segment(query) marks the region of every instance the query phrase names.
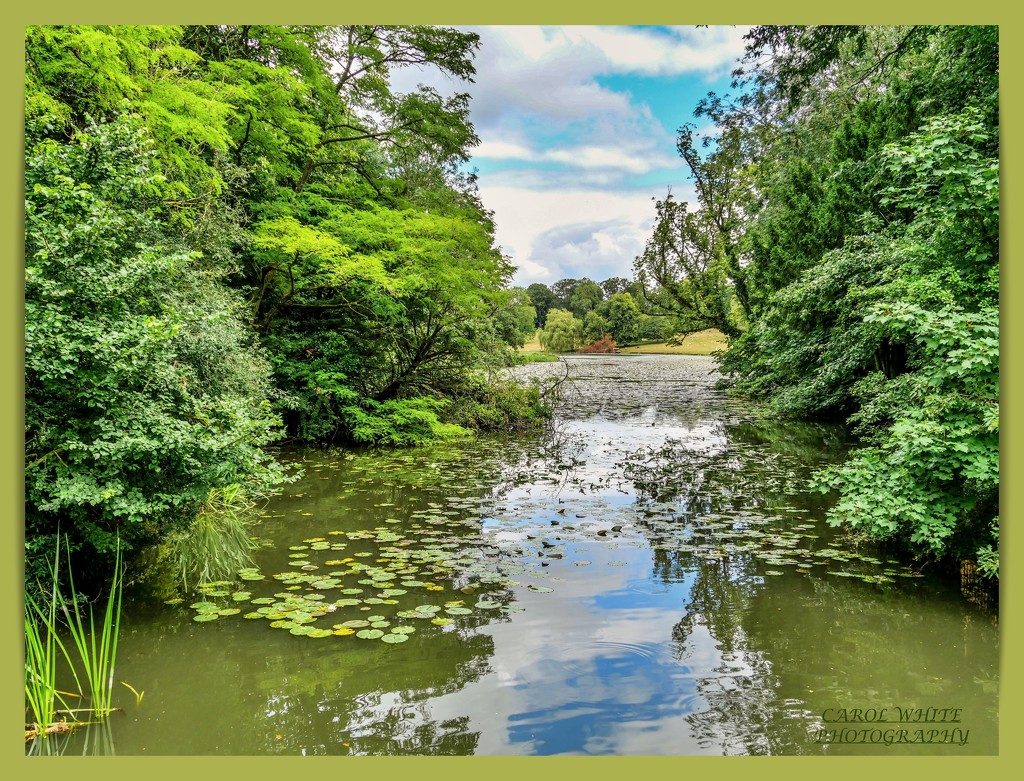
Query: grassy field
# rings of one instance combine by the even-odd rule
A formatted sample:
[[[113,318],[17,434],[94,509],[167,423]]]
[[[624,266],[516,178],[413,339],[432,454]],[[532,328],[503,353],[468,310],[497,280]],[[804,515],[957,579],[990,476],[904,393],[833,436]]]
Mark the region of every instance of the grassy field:
[[[670,346],[663,342],[646,344],[622,348],[622,354],[668,354],[707,355],[727,347],[727,341],[724,335],[716,329],[710,329],[688,335],[679,346]]]
[[[520,348],[520,352],[544,352],[537,337],[538,332],[535,333],[532,339],[526,342],[524,346]]]
[[[664,354],[707,355],[727,347],[727,341],[724,335],[716,329],[710,329],[688,335],[679,346],[670,346],[664,342],[642,344],[637,346],[626,347],[621,349],[621,354]],[[535,335],[533,339],[527,342],[519,351],[525,353],[543,353],[541,346]]]

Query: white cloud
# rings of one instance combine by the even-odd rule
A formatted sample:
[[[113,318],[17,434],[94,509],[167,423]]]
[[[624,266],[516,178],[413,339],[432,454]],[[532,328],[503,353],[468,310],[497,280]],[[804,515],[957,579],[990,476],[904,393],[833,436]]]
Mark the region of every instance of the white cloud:
[[[645,174],[658,169],[678,166],[679,159],[660,150],[636,145],[632,149],[625,145],[610,145],[588,144],[558,147],[546,150],[532,149],[517,143],[484,141],[474,150],[473,159],[511,160],[534,163],[559,163],[574,169],[602,169],[615,170],[631,174]]]
[[[481,181],[480,192],[484,205],[495,212],[496,236],[498,242],[519,268],[513,282],[521,286],[538,281],[549,285],[561,278],[587,276],[598,281],[614,276],[632,277],[632,260],[642,251],[650,232],[655,212],[651,197],[664,197],[664,191],[563,189],[539,190],[513,186],[491,186]],[[676,192],[677,197],[685,199],[684,189]]]
[[[651,75],[676,75],[688,73],[703,73],[713,77],[730,68],[732,64],[743,52],[744,44],[742,38],[749,28],[720,27],[710,28],[636,28],[587,26],[562,28],[571,45],[591,46],[600,51],[606,61],[609,72]]]

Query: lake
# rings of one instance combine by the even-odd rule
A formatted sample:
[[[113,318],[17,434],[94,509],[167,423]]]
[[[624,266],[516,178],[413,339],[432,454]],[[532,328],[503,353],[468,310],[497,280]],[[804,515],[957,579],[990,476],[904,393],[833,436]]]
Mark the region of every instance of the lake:
[[[842,427],[781,421],[715,388],[714,361],[704,356],[570,356],[560,363],[523,366],[515,372],[550,383],[564,375],[553,426],[542,434],[491,436],[410,450],[283,450],[280,458],[305,472],[262,509],[252,567],[237,581],[211,584],[177,604],[135,593],[126,607],[116,677],[145,692],[141,703],[119,685],[105,749],[124,755],[704,755],[995,754],[997,747],[998,629],[993,614],[964,600],[955,585],[921,572],[887,552],[838,534],[823,520],[831,498],[806,490],[811,471],[841,459],[853,443]],[[85,734],[72,737],[67,753],[81,752]]]

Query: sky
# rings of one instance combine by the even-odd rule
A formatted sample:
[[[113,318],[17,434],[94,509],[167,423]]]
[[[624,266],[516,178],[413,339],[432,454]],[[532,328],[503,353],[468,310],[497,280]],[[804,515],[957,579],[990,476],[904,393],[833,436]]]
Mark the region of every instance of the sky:
[[[745,27],[695,27],[489,26],[461,28],[481,35],[473,84],[454,82],[426,72],[396,74],[396,87],[403,90],[424,82],[446,93],[464,91],[472,94],[471,119],[481,140],[468,167],[477,171],[480,195],[485,207],[494,212],[497,244],[519,269],[511,282],[524,287],[537,281],[550,285],[561,278],[590,278],[598,282],[613,276],[632,277],[633,259],[641,253],[653,223],[656,199],[664,198],[670,187],[676,200],[693,200],[685,166],[675,149],[676,131],[684,122],[707,123],[692,116],[698,101],[710,91],[729,92],[730,73],[742,53]]]

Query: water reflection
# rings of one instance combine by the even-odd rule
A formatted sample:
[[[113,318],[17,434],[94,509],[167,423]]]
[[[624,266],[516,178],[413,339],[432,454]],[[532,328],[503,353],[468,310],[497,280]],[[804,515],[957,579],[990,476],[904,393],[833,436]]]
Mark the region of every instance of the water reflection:
[[[496,600],[504,611],[479,610],[445,627],[424,623],[399,647],[345,636],[313,641],[242,620],[195,624],[182,609],[146,604],[129,615],[118,674],[146,689],[145,703],[112,724],[119,754],[652,754],[995,753],[996,745],[997,632],[990,619],[932,580],[914,577],[876,551],[850,549],[823,522],[823,498],[802,490],[810,469],[840,457],[850,443],[841,428],[763,421],[754,411],[714,389],[709,359],[646,357],[577,359],[553,432],[540,436],[497,438],[398,452],[307,451],[290,455],[307,473],[267,508],[257,560],[265,574],[287,570],[289,545],[333,531],[379,530],[349,539],[345,555],[380,561],[436,535],[458,568],[444,579],[446,597]],[[964,707],[972,735],[967,746],[838,746],[815,742],[825,709],[879,705]],[[424,598],[408,594],[389,610],[400,610]],[[537,363],[523,373],[559,370]]]

